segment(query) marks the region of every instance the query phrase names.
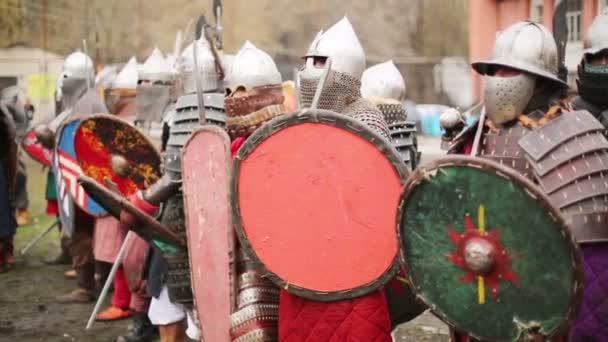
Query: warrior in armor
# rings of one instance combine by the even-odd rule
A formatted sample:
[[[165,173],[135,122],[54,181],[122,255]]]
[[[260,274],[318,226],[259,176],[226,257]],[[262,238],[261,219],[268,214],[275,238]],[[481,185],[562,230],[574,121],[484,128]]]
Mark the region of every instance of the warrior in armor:
[[[134,284],[137,288],[130,288],[125,273],[125,267],[119,266],[114,279],[114,291],[111,306],[98,314],[95,319],[102,321],[109,321],[127,318],[134,314],[143,315],[144,320],[147,320],[147,309],[149,301],[145,292],[145,287],[140,284]],[[137,61],[133,56],[129,61],[109,84],[106,93],[105,99],[109,112],[131,123],[133,122],[135,115],[135,97],[138,78]],[[94,252],[95,260],[102,263],[111,264],[115,262],[118,252],[127,234],[122,228],[118,220],[112,216],[108,215],[97,219],[95,223],[94,238]],[[153,331],[151,323],[145,324],[139,324],[139,318],[134,327],[144,326]],[[147,247],[142,253],[147,253]],[[146,329],[139,329],[139,333]]]
[[[139,70],[139,78],[136,93],[136,115],[134,124],[154,142],[160,145],[162,135],[163,123],[166,117],[172,113],[178,96],[178,85],[175,78],[175,74],[171,67],[158,48],[155,48]]]
[[[164,150],[164,174],[162,178],[146,190],[131,197],[132,204],[151,214],[157,211],[161,204],[160,222],[171,229],[184,240],[186,239],[184,206],[181,185],[181,153],[184,145],[194,129],[200,125],[193,53],[193,44],[182,52],[177,62],[181,81],[185,95],[181,96],[176,103],[174,115],[169,123],[168,140],[162,142],[162,146],[167,146]],[[187,336],[196,339],[200,336],[192,314],[192,294],[187,250],[178,250],[159,241],[154,241],[157,248],[153,249],[150,261],[147,281],[148,291],[152,298],[148,314],[152,323],[159,326],[161,339],[168,338],[177,341],[184,340],[184,319],[188,320]],[[198,63],[202,80],[204,101],[207,123],[225,126],[225,116],[223,108],[223,94],[220,81],[215,70],[215,62],[209,46],[204,40],[197,40]],[[130,227],[132,218],[125,214],[121,219],[123,226]]]
[[[53,172],[53,167],[48,167],[47,178],[45,192],[45,198],[47,202],[45,213],[48,215],[56,217],[59,221],[58,228],[61,233],[61,229],[61,222],[59,219],[59,207],[57,197],[55,176]],[[60,254],[55,257],[52,257],[44,260],[44,263],[51,265],[67,265],[71,264],[71,257],[69,253],[69,238],[63,233],[60,234]],[[57,81],[54,97],[55,103],[55,110],[54,117],[58,116],[62,111],[61,81],[61,77]],[[38,126],[37,129],[42,126]]]
[[[0,96],[0,100],[11,115],[16,127],[16,133],[17,145],[23,139],[29,128],[31,117],[27,112],[26,106],[23,102],[23,92],[18,86],[12,86],[3,89]],[[18,150],[18,165],[13,207],[17,209],[17,221],[18,225],[24,225],[28,223],[30,219],[28,194],[27,193],[27,173],[21,150]]]
[[[572,100],[572,107],[577,110],[587,110],[607,128],[608,124],[608,8],[592,22],[584,42],[584,55],[578,67],[578,77],[577,82],[579,95]],[[604,282],[604,273],[597,271],[608,268],[608,246],[605,236],[597,235],[582,239],[582,249],[585,267],[585,294],[580,311],[572,329],[570,337],[572,341],[608,341],[608,328],[605,321],[605,304],[597,303],[605,303],[608,296],[608,289],[595,285]],[[587,199],[590,204],[593,199],[594,206],[587,209],[587,214],[598,212],[606,207],[605,197]],[[604,169],[597,169],[598,174],[593,175],[594,181],[603,184],[599,179],[604,175]],[[607,157],[597,151],[593,157],[598,161]],[[606,221],[602,220],[598,228],[605,232],[606,226]],[[591,229],[582,225],[579,229]],[[598,213],[598,218],[604,216]],[[588,168],[586,172],[592,172]]]
[[[390,138],[389,128],[381,112],[369,101],[361,97],[361,77],[366,65],[365,54],[357,36],[346,17],[324,32],[320,32],[314,40],[305,56],[305,64],[299,73],[300,85],[300,105],[305,108],[311,106],[327,60],[331,58],[331,67],[318,102],[318,109],[331,110],[360,120],[386,139]],[[369,294],[352,299],[328,302],[313,301],[290,293],[281,288],[279,307],[279,341],[300,341],[314,335],[323,340],[358,340],[391,341],[391,322],[384,290],[380,289]],[[356,315],[357,309],[363,309],[366,315]],[[344,323],[350,328],[345,328]]]
[[[575,328],[575,340],[580,339],[598,341],[606,336],[605,324],[599,323],[601,306],[596,305],[606,297],[606,292],[596,285],[601,279],[601,274],[593,271],[605,267],[607,249],[602,241],[606,241],[605,225],[608,188],[603,180],[608,169],[608,142],[603,135],[604,127],[587,111],[569,111],[568,106],[559,97],[567,86],[557,75],[558,65],[556,44],[550,32],[540,24],[526,21],[514,24],[498,35],[492,58],[488,61],[474,63],[473,68],[485,78],[485,112],[479,121],[467,128],[452,141],[450,152],[475,155],[493,160],[514,169],[540,186],[555,207],[559,209],[584,253],[586,285],[579,323]],[[453,336],[456,341],[462,341],[468,338],[456,331]],[[458,122],[453,120],[441,120],[445,122]]]
[[[13,203],[10,198],[14,195],[14,188],[17,171],[17,154],[16,133],[16,128],[11,111],[4,102],[0,102],[0,129],[2,140],[0,155],[0,273],[7,271],[14,264],[15,260],[13,254],[14,247],[13,243],[13,239],[16,232],[17,223],[15,219]]]
[[[232,68],[226,81],[226,97],[224,101],[227,116],[226,127],[232,141],[231,149],[233,157],[251,133],[266,122],[284,113],[284,100],[281,76],[274,62],[270,56],[247,41],[237,54]],[[262,276],[262,272],[249,257],[242,248],[236,248],[237,286],[236,311],[231,315],[232,326],[230,332],[232,341],[278,341],[278,313],[279,289],[268,279]]]
[[[608,9],[604,9],[603,13],[596,18],[590,26],[584,41],[584,49],[583,56],[578,67],[578,76],[577,81],[578,91],[579,95],[572,99],[572,105],[574,109],[581,110],[587,110],[595,116],[603,125],[608,127],[608,85]]]
[[[46,147],[54,147],[56,143],[56,133],[60,125],[69,119],[82,117],[96,113],[103,113],[108,111],[93,86],[95,77],[93,61],[84,53],[78,51],[69,55],[65,60],[61,77],[62,106],[65,111],[48,124],[39,126],[37,130],[37,137]],[[63,228],[71,227],[72,233],[70,238],[69,247],[72,258],[72,265],[76,272],[76,278],[79,288],[64,296],[58,297],[59,301],[63,303],[89,302],[93,300],[95,284],[94,275],[94,262],[92,240],[93,234],[94,218],[77,207],[71,197],[67,195],[59,199],[60,217]],[[64,208],[74,208],[73,212],[66,212]],[[55,170],[54,174],[58,174],[58,170]]]
[[[392,60],[379,64],[369,68],[363,73],[361,81],[362,85],[361,89],[361,93],[364,98],[375,104],[382,113],[389,127],[390,132],[391,142],[403,158],[403,160],[410,170],[416,169],[419,159],[417,148],[416,129],[415,122],[407,121],[407,114],[404,107],[403,102],[406,92],[406,85],[403,77],[395,65]]]

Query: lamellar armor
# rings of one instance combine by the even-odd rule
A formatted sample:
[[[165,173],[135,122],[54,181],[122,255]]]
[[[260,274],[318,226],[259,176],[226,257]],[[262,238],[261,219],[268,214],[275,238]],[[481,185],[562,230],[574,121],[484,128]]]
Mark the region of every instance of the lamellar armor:
[[[327,60],[331,58],[331,66],[318,103],[318,109],[324,109],[351,116],[362,121],[387,139],[390,138],[389,129],[380,111],[369,101],[361,97],[361,77],[366,65],[365,58],[365,53],[353,28],[348,19],[345,17],[325,32],[319,32],[309,48],[305,56],[305,65],[299,73],[300,107],[305,108],[311,105],[324,70],[322,66]]]
[[[407,115],[403,103],[406,91],[406,87],[404,78],[391,60],[366,69],[362,76],[362,82],[361,93],[364,98],[375,104],[382,113],[389,128],[391,141],[392,145],[397,149],[406,165],[411,169],[415,169],[419,160],[419,154],[417,150],[417,146],[416,127],[415,122],[407,121]]]
[[[227,130],[232,139],[245,138],[268,121],[284,113],[282,82],[281,76],[272,58],[265,52],[257,48],[248,40],[241,48],[235,57],[226,80],[226,93],[225,104],[227,117]],[[263,276],[263,271],[253,261],[243,248],[239,247],[237,254],[237,289],[235,310],[231,316],[231,326],[230,333],[232,341],[278,341],[278,311],[279,289],[267,278]]]
[[[164,157],[164,177],[158,182],[158,186],[153,186],[144,194],[144,198],[151,203],[164,202],[163,209],[160,219],[161,223],[173,230],[181,239],[186,240],[186,232],[183,197],[181,186],[182,175],[181,164],[181,154],[184,146],[195,129],[201,126],[196,89],[190,89],[191,93],[182,96],[177,100],[174,112],[170,121],[168,135],[163,143],[166,147]],[[165,250],[162,255],[166,262],[168,275],[166,281],[170,297],[174,302],[188,304],[192,304],[192,297],[188,251]],[[225,120],[223,94],[215,92],[207,92],[201,94],[204,98],[205,113],[206,123],[225,127]],[[204,70],[211,70],[208,63],[198,66]],[[192,53],[192,49],[190,48],[184,51]]]

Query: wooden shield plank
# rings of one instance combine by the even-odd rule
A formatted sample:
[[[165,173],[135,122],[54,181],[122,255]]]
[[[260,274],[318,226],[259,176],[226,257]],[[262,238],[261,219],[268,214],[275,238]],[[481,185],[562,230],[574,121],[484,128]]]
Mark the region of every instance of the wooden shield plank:
[[[193,133],[183,150],[182,161],[183,179],[183,191],[188,239],[188,248],[190,260],[192,286],[197,310],[201,324],[202,340],[224,342],[230,341],[230,315],[234,308],[235,288],[234,252],[235,238],[232,225],[228,183],[230,163],[230,141],[228,135],[218,126],[205,126]]]
[[[116,218],[120,219],[123,211],[127,212],[133,216],[135,220],[135,225],[129,228],[148,241],[158,240],[162,242],[167,243],[177,248],[185,249],[186,243],[173,231],[131,203],[129,199],[120,194],[108,189],[93,179],[85,175],[78,176],[79,183],[90,196],[91,198],[95,200],[106,210]]]
[[[390,143],[359,121],[333,112],[317,110],[307,110],[276,118],[255,132],[241,148],[233,166],[231,194],[237,232],[242,246],[261,263],[271,279],[281,287],[300,296],[316,300],[335,300],[358,297],[373,291],[387,283],[397,271],[396,259],[398,248],[397,232],[395,228],[396,214],[402,183],[407,174],[407,169]]]

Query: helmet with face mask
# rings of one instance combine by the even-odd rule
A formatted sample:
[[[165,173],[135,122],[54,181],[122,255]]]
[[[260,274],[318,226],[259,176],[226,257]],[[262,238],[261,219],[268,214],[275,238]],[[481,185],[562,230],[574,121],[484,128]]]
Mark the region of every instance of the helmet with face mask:
[[[534,22],[524,21],[512,25],[498,34],[494,47],[492,58],[486,61],[473,63],[472,67],[479,73],[484,75],[485,87],[484,93],[487,116],[498,125],[512,120],[524,112],[532,98],[538,78],[544,79],[558,87],[568,87],[565,83],[558,78],[558,69],[557,48],[552,34],[542,25]],[[507,77],[492,76],[492,71],[499,67],[507,67],[521,72],[517,76]]]
[[[141,129],[150,137],[157,139],[160,135],[159,133],[162,126],[162,121],[168,106],[175,101],[177,97],[173,70],[159,49],[155,48],[145,62],[139,69],[138,78],[140,82],[137,86],[136,94],[136,112],[135,125]]]
[[[299,74],[301,107],[310,107],[324,69],[323,65],[327,58],[331,58],[331,68],[319,101],[319,108],[338,112],[342,112],[347,105],[360,97],[360,79],[366,65],[365,52],[349,20],[345,17],[324,32],[319,32],[309,48],[305,56],[305,64]]]
[[[123,67],[111,83],[106,95],[106,105],[110,113],[118,114],[122,114],[121,108],[125,102],[124,100],[130,99],[129,102],[132,102],[136,95],[137,84],[138,80],[138,70],[136,58],[132,57]],[[129,113],[128,116],[132,115],[134,113]]]
[[[248,136],[257,128],[267,121],[283,113],[284,109],[283,105],[284,99],[281,76],[273,59],[266,53],[247,41],[241,48],[235,57],[225,82],[226,94],[224,105],[227,116],[227,130],[232,137],[243,136]]]
[[[216,71],[215,62],[211,49],[207,41],[203,37],[189,45],[181,54],[178,59],[177,63],[183,88],[185,94],[191,94],[196,93],[196,79],[194,58],[193,51],[195,42],[197,45],[197,55],[199,72],[201,76],[202,89],[204,93],[220,89],[218,81],[218,75]]]
[[[78,50],[68,56],[64,61],[60,84],[63,104],[64,104],[64,108],[69,108],[85,93],[88,88],[92,87],[95,80],[94,64],[91,58]]]
[[[594,64],[590,62],[590,57],[599,54],[604,54],[608,55],[608,8],[606,8],[599,16],[595,18],[588,31],[584,43],[584,52],[582,60],[578,67],[578,73],[577,84],[580,96],[586,101],[596,105],[604,106],[608,106],[608,65],[604,64]]]

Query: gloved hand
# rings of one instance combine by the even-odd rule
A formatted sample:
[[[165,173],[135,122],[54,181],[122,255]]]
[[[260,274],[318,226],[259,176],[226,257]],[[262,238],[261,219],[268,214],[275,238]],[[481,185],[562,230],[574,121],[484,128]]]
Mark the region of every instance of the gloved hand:
[[[453,108],[449,108],[443,112],[440,116],[440,124],[441,128],[447,131],[455,128],[460,125],[464,125],[466,121],[465,121],[464,117],[457,109]]]
[[[35,134],[37,139],[45,148],[52,149],[54,148],[55,139],[55,135],[51,129],[46,125],[40,125],[35,128]]]
[[[142,195],[140,190],[134,194],[129,197],[129,202],[134,206],[148,214],[153,215],[160,207],[153,205],[145,200]],[[120,224],[123,229],[128,230],[132,228],[137,226],[138,222],[135,216],[129,212],[123,209],[120,214]]]
[[[440,115],[440,124],[441,128],[445,131],[441,139],[445,141],[450,141],[459,133],[464,129],[466,122],[464,117],[457,109],[453,108],[449,108]]]

